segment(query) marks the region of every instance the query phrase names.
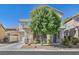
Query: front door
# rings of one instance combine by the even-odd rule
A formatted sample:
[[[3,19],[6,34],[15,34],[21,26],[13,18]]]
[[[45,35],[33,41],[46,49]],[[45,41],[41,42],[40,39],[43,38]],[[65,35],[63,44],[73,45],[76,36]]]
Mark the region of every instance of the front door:
[[[57,35],[55,33],[53,36],[53,43],[57,43]]]

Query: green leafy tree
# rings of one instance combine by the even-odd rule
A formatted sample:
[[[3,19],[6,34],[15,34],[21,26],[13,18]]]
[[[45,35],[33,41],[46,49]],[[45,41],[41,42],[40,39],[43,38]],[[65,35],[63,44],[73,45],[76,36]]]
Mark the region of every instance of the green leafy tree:
[[[32,30],[32,32],[38,35],[40,35],[40,39],[42,44],[42,37],[41,39],[42,35],[46,34],[47,36],[47,43],[49,43],[51,34],[53,34],[57,32],[60,26],[60,23],[61,21],[59,16],[55,10],[47,6],[42,6],[38,7],[31,12],[31,17],[32,21],[31,22],[31,26],[30,26]]]

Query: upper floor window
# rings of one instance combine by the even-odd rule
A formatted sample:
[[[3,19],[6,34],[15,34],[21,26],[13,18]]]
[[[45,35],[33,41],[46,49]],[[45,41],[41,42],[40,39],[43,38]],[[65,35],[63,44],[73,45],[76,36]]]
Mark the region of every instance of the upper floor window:
[[[79,17],[76,17],[75,20],[78,21],[79,21]]]
[[[22,27],[24,28],[29,27],[30,23],[21,23]]]

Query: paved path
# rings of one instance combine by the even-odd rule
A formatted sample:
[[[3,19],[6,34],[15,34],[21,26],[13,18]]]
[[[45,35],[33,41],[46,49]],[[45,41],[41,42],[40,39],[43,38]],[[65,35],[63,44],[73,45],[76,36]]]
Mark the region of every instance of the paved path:
[[[10,44],[6,46],[2,47],[0,47],[0,51],[79,51],[79,48],[59,48],[55,47],[49,48],[20,48],[25,44],[19,43],[13,43],[15,44]]]
[[[58,49],[60,48],[56,49],[55,48],[49,49],[39,49],[35,48],[34,50],[34,48],[26,49],[18,48],[20,49],[16,48],[5,48],[7,49],[1,48],[0,51],[61,51],[61,52],[65,51],[69,52],[67,51],[74,51],[72,52],[77,51],[79,51],[79,49]]]
[[[1,46],[0,49],[19,49],[25,44],[21,43],[12,43],[14,44],[10,44],[3,46]]]

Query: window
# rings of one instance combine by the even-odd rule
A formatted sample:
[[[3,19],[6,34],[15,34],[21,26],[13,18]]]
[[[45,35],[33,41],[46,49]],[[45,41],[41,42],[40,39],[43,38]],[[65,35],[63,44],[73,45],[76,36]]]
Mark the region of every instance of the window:
[[[79,21],[79,17],[76,17],[75,20],[78,21]]]

